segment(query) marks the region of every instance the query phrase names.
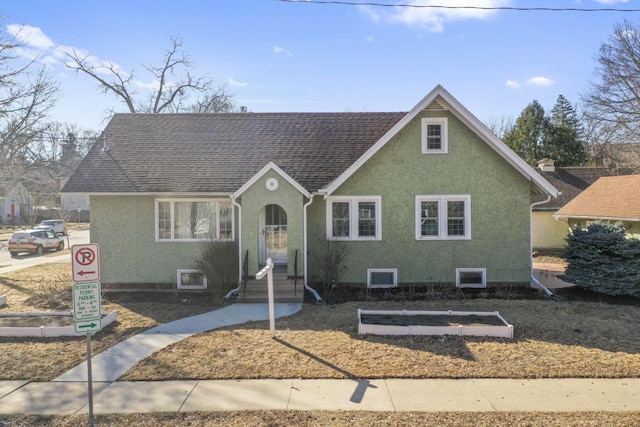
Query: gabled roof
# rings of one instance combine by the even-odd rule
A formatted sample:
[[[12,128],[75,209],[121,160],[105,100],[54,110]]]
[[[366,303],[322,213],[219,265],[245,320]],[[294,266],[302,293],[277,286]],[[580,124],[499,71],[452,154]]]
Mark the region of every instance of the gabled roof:
[[[267,164],[272,162],[309,192],[313,192],[329,184],[404,116],[405,112],[385,113],[232,113],[210,114],[115,114],[105,130],[107,150],[103,150],[103,139],[95,144],[63,188],[62,192],[111,193],[137,193],[230,194],[238,190]]]
[[[272,162],[269,162],[268,164],[241,187],[235,192],[231,195],[234,199],[240,196],[257,181],[268,172],[272,170],[279,175],[286,181],[300,192],[306,197],[308,198],[312,195],[308,192],[287,174],[283,171],[276,165]]]
[[[558,210],[600,178],[605,176],[609,176],[614,173],[611,169],[600,167],[563,167],[561,168],[556,168],[555,171],[536,171],[544,178],[556,188],[560,193],[556,199],[552,199],[547,203],[534,207],[534,210]],[[532,196],[532,202],[544,200],[544,197],[538,196]]]
[[[559,210],[554,216],[556,217],[635,221],[640,221],[640,175],[602,177]]]
[[[435,103],[453,114],[466,125],[504,159],[532,183],[532,190],[534,194],[547,194],[557,197],[557,190],[503,142],[478,119],[471,113],[445,89],[440,85],[438,85],[428,94],[408,113],[387,132],[353,164],[325,189],[328,196],[339,187],[390,140],[422,111],[429,108]]]

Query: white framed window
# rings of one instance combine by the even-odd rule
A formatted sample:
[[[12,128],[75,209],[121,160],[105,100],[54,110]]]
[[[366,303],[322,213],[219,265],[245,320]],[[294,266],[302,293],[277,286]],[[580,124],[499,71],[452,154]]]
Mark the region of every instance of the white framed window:
[[[438,154],[443,154],[448,152],[448,118],[423,118],[421,122],[422,126],[422,138],[421,145],[423,154],[429,154],[433,153]]]
[[[456,268],[456,287],[465,288],[486,288],[486,268]]]
[[[160,242],[169,241],[194,241],[209,240],[232,241],[234,234],[234,212],[232,203],[230,199],[156,199],[156,211],[155,215],[156,241]]]
[[[354,197],[346,196],[334,196],[327,198],[326,206],[326,219],[327,239],[362,240],[381,240],[381,196],[358,196]]]
[[[391,268],[384,269],[380,268],[376,268],[372,269],[367,269],[367,288],[386,288],[397,287],[397,269]]]
[[[203,272],[199,270],[195,269],[181,269],[177,271],[177,289],[207,289],[207,280]]]
[[[415,197],[415,235],[417,240],[445,240],[450,239],[467,240],[471,238],[471,220],[470,195],[447,195],[425,196],[420,195]]]

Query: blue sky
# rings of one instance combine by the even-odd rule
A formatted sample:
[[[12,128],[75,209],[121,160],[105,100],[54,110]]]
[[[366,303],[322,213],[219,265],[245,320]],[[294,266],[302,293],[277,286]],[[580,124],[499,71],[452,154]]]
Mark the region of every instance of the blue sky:
[[[18,53],[26,58],[36,55],[59,84],[63,94],[51,119],[77,124],[89,129],[102,130],[107,109],[127,110],[114,96],[102,94],[92,79],[65,69],[63,53],[71,49],[91,55],[98,61],[112,61],[125,72],[135,70],[141,93],[154,81],[140,66],[160,63],[172,36],[183,38],[184,50],[196,65],[193,74],[206,74],[220,84],[227,84],[237,103],[254,112],[291,111],[408,111],[437,84],[441,84],[481,120],[518,115],[534,98],[549,110],[560,93],[576,104],[593,77],[598,49],[612,34],[613,26],[626,18],[640,24],[640,13],[606,13],[495,11],[373,7],[281,2],[277,0],[117,0],[101,1],[79,0],[4,1],[0,11],[5,32],[24,40],[25,49]],[[532,7],[640,8],[640,0],[403,0],[402,4],[431,4]],[[380,0],[379,3],[400,3],[394,0]]]

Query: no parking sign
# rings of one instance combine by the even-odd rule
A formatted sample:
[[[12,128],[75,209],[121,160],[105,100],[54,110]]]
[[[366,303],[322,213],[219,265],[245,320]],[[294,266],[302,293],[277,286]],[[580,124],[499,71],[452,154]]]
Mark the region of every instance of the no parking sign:
[[[100,281],[100,275],[99,248],[97,244],[84,244],[82,245],[76,245],[72,246],[72,267],[73,281],[76,282]]]

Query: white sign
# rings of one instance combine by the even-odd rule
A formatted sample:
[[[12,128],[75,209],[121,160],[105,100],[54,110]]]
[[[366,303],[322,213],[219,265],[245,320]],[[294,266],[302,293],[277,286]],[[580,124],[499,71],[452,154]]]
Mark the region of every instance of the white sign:
[[[101,320],[87,320],[83,321],[75,321],[75,332],[78,333],[96,332],[101,330]]]
[[[101,288],[99,282],[84,282],[82,283],[77,283],[73,285],[73,314],[76,321],[94,320],[101,319],[102,314],[101,309]]]
[[[100,275],[99,248],[97,244],[85,244],[81,245],[76,245],[72,246],[72,273],[74,282],[83,282],[100,281]]]

